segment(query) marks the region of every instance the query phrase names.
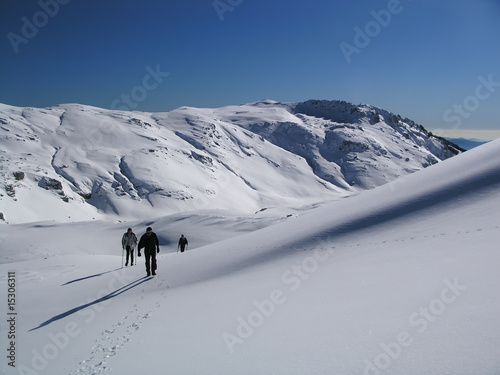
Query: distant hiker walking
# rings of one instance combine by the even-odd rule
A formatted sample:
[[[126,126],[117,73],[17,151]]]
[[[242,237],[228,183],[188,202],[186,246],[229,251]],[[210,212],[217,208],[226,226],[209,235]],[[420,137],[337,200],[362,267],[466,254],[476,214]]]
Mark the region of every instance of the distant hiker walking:
[[[134,253],[135,245],[136,247],[138,241],[136,236],[133,232],[131,228],[128,228],[127,232],[122,236],[122,247],[126,252],[126,261],[125,266],[128,266],[129,258],[130,256],[131,266],[134,264]],[[123,257],[122,259],[122,267],[123,265]]]
[[[142,235],[138,246],[138,256],[141,257],[141,249],[144,248],[145,261],[147,276],[156,275],[157,264],[156,259],[156,253],[160,253],[159,242],[156,234],[153,232],[151,227],[148,227],[145,234]]]
[[[188,245],[188,241],[186,237],[182,234],[179,240],[178,245],[178,250],[180,247],[180,251],[183,252],[184,252],[187,245]]]

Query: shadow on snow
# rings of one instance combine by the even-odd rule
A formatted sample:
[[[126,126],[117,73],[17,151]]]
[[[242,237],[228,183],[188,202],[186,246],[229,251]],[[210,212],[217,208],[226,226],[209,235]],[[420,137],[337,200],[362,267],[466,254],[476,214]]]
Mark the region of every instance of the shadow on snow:
[[[117,268],[117,269],[100,273],[92,275],[69,281],[63,284],[62,285],[62,286],[70,284],[76,282],[92,278],[97,277],[104,275],[108,273],[114,272],[122,268]]]
[[[151,277],[145,276],[128,284],[104,296],[93,301],[79,306],[57,315],[42,323],[37,327],[31,329],[30,332],[39,329],[48,325],[54,322],[69,316],[82,310],[94,305],[105,301],[115,297],[149,280]]]

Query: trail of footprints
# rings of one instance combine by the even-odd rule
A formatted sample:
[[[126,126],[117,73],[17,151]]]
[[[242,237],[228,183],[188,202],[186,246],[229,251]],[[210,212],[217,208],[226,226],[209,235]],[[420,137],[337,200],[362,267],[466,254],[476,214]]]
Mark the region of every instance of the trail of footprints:
[[[393,239],[389,240],[385,240],[377,242],[368,242],[368,245],[375,245],[386,244],[392,242],[399,242],[414,241],[423,238],[434,238],[446,236],[451,235],[466,235],[470,233],[477,232],[487,231],[492,230],[500,230],[500,225],[496,225],[488,228],[473,228],[464,231],[458,230],[451,233],[434,233],[427,235],[420,236],[416,235],[408,238]],[[357,247],[361,246],[361,242],[357,244],[352,244],[339,247]]]
[[[109,328],[101,332],[100,337],[94,340],[94,344],[88,357],[80,362],[77,369],[69,374],[88,374],[95,375],[108,373],[111,369],[108,365],[108,359],[114,356],[130,341],[133,334],[140,330],[142,324],[151,317],[152,309],[147,310],[151,303],[144,303],[144,296],[142,296],[133,304],[127,314]],[[154,306],[157,310],[161,305],[161,299],[166,298],[167,286],[166,289],[160,292],[161,298],[154,302]],[[160,281],[158,285],[159,289],[164,287],[164,282]],[[140,307],[145,305],[147,307]]]

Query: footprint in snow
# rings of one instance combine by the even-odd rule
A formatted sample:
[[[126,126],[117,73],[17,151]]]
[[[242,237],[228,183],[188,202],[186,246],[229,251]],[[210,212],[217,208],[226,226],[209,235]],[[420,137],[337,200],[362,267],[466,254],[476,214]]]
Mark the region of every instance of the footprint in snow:
[[[126,343],[130,341],[133,333],[139,330],[144,320],[151,318],[150,312],[146,312],[136,316],[136,321],[125,327],[125,323],[129,320],[129,314],[123,317],[109,328],[101,332],[101,338],[95,341],[98,343],[92,347],[89,357],[78,364],[79,368],[71,373],[100,374],[107,372],[106,359],[113,357],[124,347]],[[137,302],[130,309],[131,314],[139,312],[139,307]],[[155,305],[158,309],[160,306],[160,301],[156,301]],[[99,361],[101,361],[97,364],[92,364]]]

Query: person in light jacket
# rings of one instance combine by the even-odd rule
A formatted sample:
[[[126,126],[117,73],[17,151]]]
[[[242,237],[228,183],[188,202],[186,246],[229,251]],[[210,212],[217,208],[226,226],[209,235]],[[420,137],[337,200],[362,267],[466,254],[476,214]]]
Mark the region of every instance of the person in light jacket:
[[[134,253],[135,245],[136,247],[138,241],[136,236],[133,232],[131,228],[128,228],[127,232],[122,236],[122,247],[126,252],[126,261],[125,266],[128,266],[129,259],[129,257],[131,262],[131,266],[134,265]]]

